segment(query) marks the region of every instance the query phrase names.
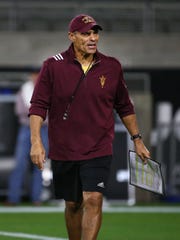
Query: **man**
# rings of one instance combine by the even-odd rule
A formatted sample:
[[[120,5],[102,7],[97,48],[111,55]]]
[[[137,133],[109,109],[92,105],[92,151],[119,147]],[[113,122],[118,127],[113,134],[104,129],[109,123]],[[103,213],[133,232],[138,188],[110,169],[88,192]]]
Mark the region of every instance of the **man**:
[[[137,153],[145,163],[147,158],[151,155],[144,145],[137,124],[133,105],[129,98],[127,88],[124,81],[121,66],[118,60],[104,55],[97,50],[97,45],[99,38],[99,31],[103,28],[90,16],[82,14],[72,19],[69,25],[69,38],[72,43],[68,50],[62,53],[48,59],[44,62],[31,102],[30,115],[31,137],[32,146],[31,149],[31,156],[33,163],[37,165],[39,169],[43,169],[43,165],[45,161],[45,153],[39,132],[43,121],[46,117],[47,111],[49,122],[49,158],[52,159],[53,178],[56,197],[65,199],[65,216],[68,235],[70,240],[96,240],[101,225],[102,213],[102,206],[103,194],[106,188],[107,182],[112,156],[112,143],[114,135],[114,126],[113,109],[116,110],[132,137]]]
[[[30,102],[34,88],[35,83],[39,73],[39,68],[33,68],[31,73],[29,73],[28,80],[24,83],[22,85],[18,92],[16,97],[15,108],[15,112],[18,118],[19,122],[19,127],[17,136],[17,140],[15,150],[15,166],[10,176],[9,180],[8,193],[6,205],[16,205],[20,203],[22,199],[22,193],[24,181],[27,171],[29,167],[29,157],[30,159],[29,152],[31,147],[30,138],[30,131],[28,114],[30,105]],[[30,189],[30,199],[33,205],[41,205],[41,197],[43,185],[42,184],[42,172],[34,166],[32,168],[32,179]],[[41,133],[44,145],[46,150],[48,149],[48,134],[47,121],[45,121],[41,129]]]

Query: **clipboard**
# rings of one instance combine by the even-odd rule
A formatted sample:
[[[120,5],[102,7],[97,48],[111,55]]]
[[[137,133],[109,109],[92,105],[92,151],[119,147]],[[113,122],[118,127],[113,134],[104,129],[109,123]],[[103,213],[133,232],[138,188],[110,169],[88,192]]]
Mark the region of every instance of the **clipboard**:
[[[156,161],[151,159],[147,159],[147,164],[144,164],[140,157],[137,155],[135,151],[129,150],[129,172],[130,170],[129,179],[129,183],[134,186],[139,187],[148,191],[162,195],[165,195],[165,190],[163,177],[161,169],[161,165],[160,163]]]

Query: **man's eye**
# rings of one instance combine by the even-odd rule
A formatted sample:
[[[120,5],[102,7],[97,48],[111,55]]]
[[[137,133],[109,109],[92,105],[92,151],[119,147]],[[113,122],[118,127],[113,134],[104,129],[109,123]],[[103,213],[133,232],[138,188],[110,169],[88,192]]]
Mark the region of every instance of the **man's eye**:
[[[85,36],[91,35],[87,32],[81,33],[84,37]]]

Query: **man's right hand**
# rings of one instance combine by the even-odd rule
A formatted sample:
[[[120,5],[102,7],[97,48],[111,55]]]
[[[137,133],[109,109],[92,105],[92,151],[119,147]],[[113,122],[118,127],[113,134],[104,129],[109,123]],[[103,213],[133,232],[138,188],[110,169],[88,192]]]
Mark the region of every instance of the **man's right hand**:
[[[37,167],[41,170],[43,170],[45,161],[46,161],[45,158],[46,155],[44,147],[42,143],[34,143],[36,144],[32,144],[30,153],[31,159],[33,163],[33,164],[37,165]]]

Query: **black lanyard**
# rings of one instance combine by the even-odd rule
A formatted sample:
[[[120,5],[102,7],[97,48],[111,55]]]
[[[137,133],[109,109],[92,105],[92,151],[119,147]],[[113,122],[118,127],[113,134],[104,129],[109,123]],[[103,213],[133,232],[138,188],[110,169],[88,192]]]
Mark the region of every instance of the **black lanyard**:
[[[68,119],[71,105],[76,95],[82,81],[83,81],[87,74],[93,63],[94,62],[91,62],[88,67],[86,71],[84,71],[86,72],[82,74],[74,90],[72,95],[71,96],[69,101],[66,107],[65,111],[63,115],[63,120],[67,120]]]

